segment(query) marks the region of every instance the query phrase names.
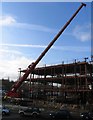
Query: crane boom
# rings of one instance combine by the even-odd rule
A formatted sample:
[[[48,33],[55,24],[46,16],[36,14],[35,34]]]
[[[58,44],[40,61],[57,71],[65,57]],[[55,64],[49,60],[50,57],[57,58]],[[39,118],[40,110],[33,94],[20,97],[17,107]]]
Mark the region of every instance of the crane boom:
[[[54,38],[49,44],[46,48],[37,59],[35,62],[30,64],[27,69],[23,76],[18,79],[17,81],[12,87],[11,92],[10,90],[7,94],[7,96],[14,97],[16,94],[17,90],[25,80],[26,80],[30,73],[32,73],[36,66],[48,51],[54,43],[60,36],[67,27],[78,13],[84,5],[85,6],[87,5],[85,4],[83,2],[77,10],[72,16],[66,23],[63,27]]]

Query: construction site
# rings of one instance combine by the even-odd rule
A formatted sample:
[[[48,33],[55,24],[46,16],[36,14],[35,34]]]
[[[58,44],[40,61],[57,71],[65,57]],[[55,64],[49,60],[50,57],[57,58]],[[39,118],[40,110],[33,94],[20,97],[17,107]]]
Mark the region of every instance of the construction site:
[[[85,106],[87,104],[93,105],[93,99],[92,101],[93,96],[93,60],[89,61],[87,59],[89,58],[86,58],[82,61],[77,61],[75,58],[74,62],[70,63],[70,62],[66,64],[67,63],[62,62],[61,64],[47,66],[46,64],[44,67],[36,67],[36,66],[41,60],[45,55],[50,48],[51,48],[54,43],[66,28],[74,18],[84,5],[85,6],[87,5],[83,3],[82,3],[80,7],[78,9],[63,27],[54,38],[46,48],[36,60],[36,61],[30,64],[26,70],[20,70],[20,74],[19,78],[13,85],[11,88],[11,90],[7,92],[6,96],[11,98],[19,98],[20,96],[19,92],[18,91],[19,87],[21,89],[23,82],[28,83],[29,95],[28,97],[32,100],[33,100],[34,104],[37,104],[37,100],[39,103],[38,105],[40,105],[40,102],[44,102],[42,103],[47,106],[47,103],[52,105],[57,106],[54,104],[58,103],[60,108],[62,105],[63,104],[70,104],[81,105]],[[21,98],[23,98],[25,96],[21,94]],[[22,76],[21,74],[22,72],[23,74]]]
[[[75,60],[74,63],[72,63],[64,64],[64,63],[56,65],[41,67],[37,67],[30,75],[30,79],[27,79],[29,86],[30,94],[30,98],[36,99],[39,100],[48,101],[52,103],[60,103],[67,104],[86,105],[87,103],[92,104],[93,104],[92,97],[93,99],[93,65],[93,61],[87,62],[85,57],[85,61],[80,62]],[[20,72],[25,72],[25,70],[24,70]]]

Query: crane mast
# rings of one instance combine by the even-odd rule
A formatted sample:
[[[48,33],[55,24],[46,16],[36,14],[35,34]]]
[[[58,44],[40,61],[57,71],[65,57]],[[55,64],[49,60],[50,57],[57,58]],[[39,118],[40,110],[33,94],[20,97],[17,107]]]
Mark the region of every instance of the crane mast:
[[[36,66],[48,51],[55,42],[60,36],[67,27],[75,17],[84,5],[85,6],[87,5],[85,4],[83,2],[77,10],[72,16],[66,23],[63,27],[54,38],[49,44],[46,48],[37,59],[37,60],[29,65],[26,71],[23,76],[18,79],[16,83],[12,86],[12,88],[7,94],[7,96],[12,97],[16,97],[14,96],[19,97],[17,95],[17,91],[18,89],[25,80],[26,80],[30,73],[32,73]]]

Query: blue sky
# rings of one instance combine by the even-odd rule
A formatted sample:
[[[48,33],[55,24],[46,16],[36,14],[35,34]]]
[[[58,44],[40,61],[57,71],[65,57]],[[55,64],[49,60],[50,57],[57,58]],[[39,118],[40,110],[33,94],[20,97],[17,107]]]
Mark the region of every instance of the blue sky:
[[[0,25],[2,28],[2,35],[0,32],[0,37],[2,37],[2,39],[0,42],[1,49],[0,52],[0,57],[2,57],[0,63],[4,62],[1,66],[1,70],[2,77],[9,77],[13,78],[12,76],[16,77],[15,73],[17,73],[19,68],[25,69],[31,62],[36,60],[41,53],[54,37],[58,32],[70,18],[76,10],[77,10],[81,3],[77,2],[46,2],[18,2],[12,3],[14,2],[5,2],[3,3],[2,4],[2,13],[0,13]],[[87,7],[82,9],[56,42],[55,43],[54,45],[48,52],[41,61],[39,65],[49,64],[47,65],[62,63],[62,61],[64,61],[73,62],[75,58],[79,60],[85,57],[90,57],[91,55],[91,38],[90,34],[91,22],[91,3],[87,2]],[[6,69],[8,69],[8,73],[7,71]]]

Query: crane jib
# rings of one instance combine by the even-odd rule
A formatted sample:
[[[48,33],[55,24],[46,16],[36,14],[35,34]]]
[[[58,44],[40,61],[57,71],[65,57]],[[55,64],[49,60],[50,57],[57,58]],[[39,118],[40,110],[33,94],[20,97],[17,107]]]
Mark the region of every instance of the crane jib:
[[[23,76],[19,78],[15,84],[13,86],[10,93],[12,94],[6,94],[9,95],[11,96],[9,97],[13,96],[13,92],[14,94],[17,90],[25,80],[26,80],[30,73],[32,73],[36,66],[47,52],[55,42],[60,36],[67,27],[75,17],[84,5],[85,6],[87,5],[85,4],[83,2],[77,10],[68,21],[67,23],[66,21],[66,23],[63,27],[54,38],[49,44],[46,48],[37,59],[35,62],[30,64],[27,69]]]

